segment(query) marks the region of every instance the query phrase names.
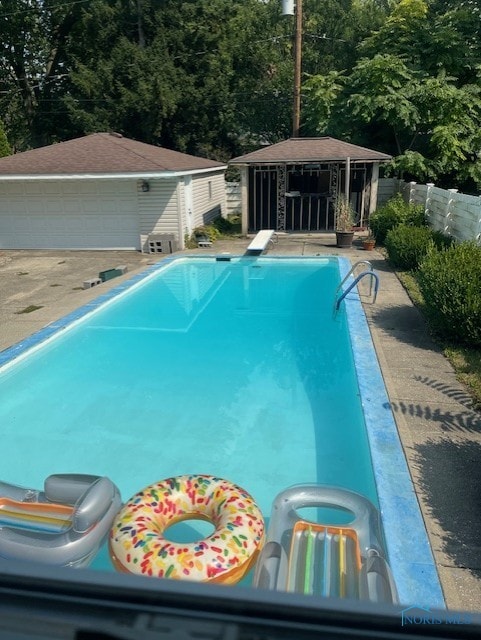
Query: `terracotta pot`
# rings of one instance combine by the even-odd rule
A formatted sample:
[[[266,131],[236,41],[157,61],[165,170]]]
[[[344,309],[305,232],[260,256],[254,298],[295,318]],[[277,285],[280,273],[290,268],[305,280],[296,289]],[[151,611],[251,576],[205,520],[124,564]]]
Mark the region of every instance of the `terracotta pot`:
[[[368,251],[372,251],[374,248],[375,244],[375,240],[364,240],[363,243],[364,250]]]
[[[336,239],[337,247],[342,248],[350,248],[352,245],[354,235],[354,231],[345,231],[347,232],[336,231]]]

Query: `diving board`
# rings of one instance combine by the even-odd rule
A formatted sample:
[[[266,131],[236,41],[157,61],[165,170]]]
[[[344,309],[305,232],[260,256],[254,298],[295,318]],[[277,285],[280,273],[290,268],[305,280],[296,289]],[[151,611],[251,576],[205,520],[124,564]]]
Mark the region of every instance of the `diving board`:
[[[257,252],[261,253],[265,250],[270,242],[274,242],[274,236],[277,237],[275,231],[266,229],[258,232],[247,248],[248,252]]]

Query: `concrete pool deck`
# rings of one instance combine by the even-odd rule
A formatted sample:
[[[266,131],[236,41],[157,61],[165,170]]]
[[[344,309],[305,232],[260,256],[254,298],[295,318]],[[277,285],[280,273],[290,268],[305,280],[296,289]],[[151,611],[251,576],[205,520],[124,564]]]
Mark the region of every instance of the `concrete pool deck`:
[[[277,243],[269,247],[269,255],[340,255],[352,261],[369,259],[380,278],[380,289],[375,306],[364,296],[364,306],[391,405],[426,526],[447,605],[451,609],[481,611],[481,504],[479,488],[481,484],[481,415],[473,410],[466,390],[457,380],[449,363],[431,339],[421,316],[411,302],[397,278],[378,251],[364,252],[358,240],[352,249],[337,249],[333,234],[287,235],[279,234]],[[4,251],[0,252],[0,351],[16,343],[48,324],[96,298],[128,278],[166,257],[127,251]],[[212,247],[185,251],[186,254],[214,254],[228,251],[234,255],[243,254],[252,238],[240,238],[215,243]],[[98,272],[126,264],[129,272],[86,291],[82,287],[83,281],[98,276]],[[406,555],[409,556],[410,531],[406,531]],[[401,513],[398,526],[403,526]]]

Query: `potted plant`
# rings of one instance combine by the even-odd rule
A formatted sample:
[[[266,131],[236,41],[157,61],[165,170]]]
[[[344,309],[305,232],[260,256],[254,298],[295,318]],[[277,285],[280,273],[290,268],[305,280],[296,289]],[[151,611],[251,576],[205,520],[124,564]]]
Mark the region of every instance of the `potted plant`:
[[[353,226],[354,222],[354,213],[352,208],[345,196],[340,195],[337,200],[335,210],[335,227],[337,247],[344,248],[350,248],[352,245],[354,234]]]
[[[375,243],[375,238],[373,234],[369,231],[368,230],[368,234],[363,240],[363,246],[364,250],[368,251],[372,251],[374,249]]]

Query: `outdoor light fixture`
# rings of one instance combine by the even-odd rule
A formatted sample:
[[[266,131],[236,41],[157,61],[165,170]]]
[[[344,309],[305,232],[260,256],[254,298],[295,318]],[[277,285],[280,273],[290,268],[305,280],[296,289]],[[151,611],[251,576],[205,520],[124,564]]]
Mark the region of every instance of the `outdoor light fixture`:
[[[148,181],[144,180],[141,183],[141,188],[142,192],[149,192],[150,190],[150,185]]]

